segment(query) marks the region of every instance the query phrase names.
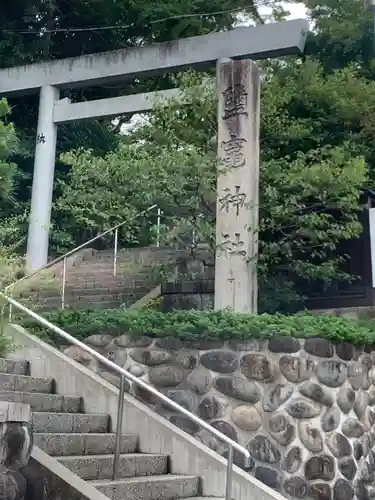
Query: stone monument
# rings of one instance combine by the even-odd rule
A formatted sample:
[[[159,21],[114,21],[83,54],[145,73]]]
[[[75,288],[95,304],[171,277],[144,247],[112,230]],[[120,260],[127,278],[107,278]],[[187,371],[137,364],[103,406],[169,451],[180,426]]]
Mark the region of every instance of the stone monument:
[[[218,61],[217,80],[219,96],[218,109],[218,149],[219,167],[217,185],[216,236],[215,293],[215,309],[224,309],[228,307],[235,311],[257,313],[257,287],[258,219],[259,165],[260,89],[259,71],[255,63],[250,60],[240,60],[236,61]]]

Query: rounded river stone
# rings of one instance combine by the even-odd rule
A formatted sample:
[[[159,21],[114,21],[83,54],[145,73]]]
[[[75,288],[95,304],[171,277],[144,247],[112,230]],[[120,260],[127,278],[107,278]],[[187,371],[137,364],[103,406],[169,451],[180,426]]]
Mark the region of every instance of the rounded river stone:
[[[127,359],[128,353],[126,349],[117,348],[114,344],[111,343],[102,349],[102,353],[105,357],[119,366],[124,366]],[[112,369],[103,364],[103,368],[107,370],[111,371]]]
[[[264,484],[274,489],[280,488],[281,484],[281,477],[279,473],[275,470],[269,467],[262,466],[258,466],[255,470],[255,477]]]
[[[339,461],[339,469],[342,475],[347,479],[351,481],[353,480],[355,476],[357,471],[357,467],[355,462],[352,457],[347,457],[340,460]]]
[[[270,464],[274,464],[279,462],[281,457],[280,453],[276,447],[263,435],[257,435],[248,443],[246,447],[250,453],[253,459]]]
[[[362,390],[357,390],[356,392],[356,396],[354,406],[354,411],[358,418],[361,419],[364,415],[368,406],[368,402],[369,398],[367,392],[366,392]]]
[[[280,358],[279,363],[280,370],[284,377],[291,382],[295,383],[299,383],[303,381],[308,380],[312,375],[314,366],[313,362],[308,359],[285,355]]]
[[[354,358],[355,350],[354,345],[348,342],[343,341],[343,342],[336,344],[336,353],[339,358],[346,361],[352,360]]]
[[[248,405],[240,405],[233,409],[231,416],[233,422],[242,430],[246,431],[253,432],[257,430],[261,427],[262,423],[262,418],[260,414],[256,408],[252,406]]]
[[[315,401],[327,406],[333,406],[333,398],[331,394],[327,390],[316,383],[310,381],[306,381],[301,385],[299,389],[301,394]]]
[[[139,365],[133,364],[128,369],[129,372],[133,375],[137,377],[140,377],[144,375],[145,373],[145,368]]]
[[[175,353],[174,358],[174,362],[182,367],[186,369],[191,370],[197,367],[198,363],[199,356],[197,352],[186,350],[180,350]]]
[[[118,388],[120,387],[120,377],[115,373],[109,371],[103,370],[102,369],[99,373],[100,376],[108,382],[112,384]],[[129,392],[130,390],[130,382],[127,380],[125,380],[125,392]]]
[[[184,341],[184,346],[188,348],[206,351],[220,349],[223,347],[224,343],[223,341],[217,340],[191,340],[187,341]]]
[[[338,407],[334,406],[336,407],[329,408],[323,415],[321,419],[321,423],[322,429],[325,432],[330,432],[336,429],[339,425],[341,417],[341,413]]]
[[[307,450],[311,451],[316,453],[322,451],[323,447],[323,440],[320,431],[316,428],[312,426],[309,422],[299,422],[299,432],[300,440]]]
[[[340,387],[345,381],[347,377],[347,368],[345,364],[341,362],[333,360],[327,360],[319,363],[315,368],[316,375],[319,381],[325,385],[333,388]]]
[[[130,355],[131,358],[138,363],[143,364],[149,366],[154,366],[164,364],[168,362],[171,358],[171,355],[167,352],[163,350],[142,348],[135,348],[131,350]]]
[[[371,387],[368,392],[369,401],[368,402],[369,406],[375,406],[375,388],[373,387]]]
[[[375,414],[372,410],[368,409],[367,414],[368,420],[371,427],[375,424]]]
[[[192,413],[195,413],[197,410],[199,400],[197,396],[193,391],[180,389],[170,389],[165,392],[166,396],[176,403],[183,407]],[[170,411],[174,410],[165,403],[164,402],[162,406]]]
[[[337,394],[337,403],[343,413],[348,414],[352,408],[353,408],[355,400],[355,394],[354,390],[346,387],[341,387]]]
[[[104,347],[111,343],[113,339],[114,338],[110,335],[106,334],[97,334],[89,336],[85,340],[85,344],[95,347]]]
[[[242,340],[236,340],[232,339],[228,341],[228,347],[233,350],[238,351],[259,351],[260,349],[260,342],[257,340],[253,339],[241,341]]]
[[[250,382],[246,379],[241,377],[235,376],[220,376],[215,379],[214,384],[215,388],[220,392],[232,398],[237,399],[254,404],[260,400],[261,396],[261,392],[259,387],[254,382]]]
[[[237,355],[231,351],[214,350],[204,353],[201,357],[201,364],[208,369],[216,372],[223,373],[232,373],[237,369],[238,363]]]
[[[335,482],[333,490],[333,500],[352,500],[354,496],[354,490],[350,484],[345,480],[340,478]]]
[[[236,430],[228,423],[224,421],[219,420],[210,423],[211,426],[231,439],[236,442],[238,442],[238,436]]]
[[[284,458],[282,465],[283,469],[288,472],[294,474],[300,468],[302,461],[302,450],[298,446],[294,446],[288,451],[287,452]]]
[[[313,456],[307,461],[305,465],[305,476],[308,481],[317,480],[330,481],[334,478],[335,474],[335,466],[334,459],[330,455],[322,454],[323,455]]]
[[[292,477],[284,481],[283,487],[286,494],[294,498],[300,499],[305,498],[308,492],[308,484],[303,478],[299,477]]]
[[[300,344],[299,340],[289,336],[277,336],[272,337],[269,341],[268,345],[268,349],[272,352],[277,353],[297,353],[300,349]]]
[[[271,417],[268,424],[270,432],[272,436],[275,441],[284,446],[290,443],[295,437],[296,431],[295,426],[288,417],[284,414],[280,412],[273,415]]]
[[[273,412],[277,410],[284,402],[290,398],[293,392],[293,388],[294,387],[282,384],[278,384],[267,392],[265,392],[263,399],[263,410],[267,412]]]
[[[339,433],[334,433],[327,437],[326,442],[327,445],[332,454],[337,458],[342,458],[351,455],[352,449],[350,444],[346,437]]]
[[[197,393],[201,395],[207,393],[210,389],[212,385],[212,377],[209,371],[203,367],[199,367],[189,374],[186,380],[186,383],[188,387]]]
[[[309,338],[305,340],[304,347],[305,351],[312,355],[319,356],[317,357],[331,358],[334,353],[334,348],[332,343],[326,339],[317,337],[318,338]]]
[[[184,377],[184,371],[180,368],[170,365],[163,365],[157,366],[150,367],[148,372],[149,378],[149,382],[153,385],[157,387],[174,387],[180,384]]]
[[[92,362],[94,362],[94,358],[88,353],[83,349],[77,346],[73,345],[64,349],[63,352],[65,355],[71,358],[78,363],[85,365],[89,365]]]
[[[176,350],[180,349],[182,345],[182,341],[178,338],[176,337],[167,336],[167,337],[158,338],[155,342],[155,346],[162,349],[171,350]]]
[[[220,418],[224,416],[227,407],[227,403],[213,395],[207,395],[200,403],[198,409],[199,416],[204,420],[208,420]]]
[[[318,416],[320,412],[320,408],[315,404],[309,401],[299,398],[291,401],[286,405],[286,410],[292,417],[300,419],[312,418]]]
[[[362,445],[363,455],[366,458],[371,448],[372,442],[370,439],[369,434],[370,433],[365,433],[362,437],[361,435],[360,441]]]
[[[143,402],[147,404],[151,404],[154,405],[160,403],[160,399],[158,398],[147,390],[143,388],[136,384],[134,384],[133,387],[133,392],[135,396]]]
[[[151,345],[153,341],[154,340],[150,337],[146,336],[142,336],[138,338],[133,338],[129,335],[128,334],[124,334],[114,339],[115,344],[122,348],[139,347],[147,347]]]
[[[263,382],[269,382],[273,381],[277,374],[277,372],[275,364],[263,354],[258,354],[251,353],[244,355],[241,359],[240,364],[242,372],[247,378],[257,380]]]
[[[200,429],[199,425],[194,422],[190,419],[182,415],[174,415],[170,417],[169,416],[169,421],[184,431],[191,435],[193,435],[197,434],[200,430]]]
[[[358,441],[357,440],[353,442],[353,454],[354,458],[358,461],[362,457],[363,453],[363,451],[362,444]]]
[[[313,499],[314,500],[331,500],[332,496],[331,489],[329,485],[325,483],[312,483],[314,484],[309,484],[309,486],[308,497]]]
[[[342,431],[345,436],[349,438],[357,438],[362,436],[365,431],[364,427],[361,422],[360,423],[357,419],[353,419],[349,418],[343,423],[342,427]]]
[[[348,378],[349,382],[354,390],[358,390],[362,387],[365,376],[365,371],[363,366],[361,363],[352,361],[354,362],[349,363],[348,368]]]

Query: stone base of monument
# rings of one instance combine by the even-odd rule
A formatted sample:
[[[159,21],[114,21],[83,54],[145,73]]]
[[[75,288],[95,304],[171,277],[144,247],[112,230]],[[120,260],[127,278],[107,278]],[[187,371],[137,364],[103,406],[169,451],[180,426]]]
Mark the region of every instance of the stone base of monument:
[[[19,403],[5,402],[0,402],[0,500],[20,500],[26,498],[35,498],[35,495],[29,495],[29,487],[31,484],[28,478],[28,464],[33,446],[33,434],[31,426],[31,410],[29,405]]]

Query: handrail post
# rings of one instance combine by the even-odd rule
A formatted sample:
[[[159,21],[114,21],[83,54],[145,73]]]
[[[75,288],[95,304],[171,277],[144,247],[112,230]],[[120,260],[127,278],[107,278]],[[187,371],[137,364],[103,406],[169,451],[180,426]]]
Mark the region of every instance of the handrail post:
[[[117,272],[117,263],[118,245],[118,228],[115,229],[114,242],[114,251],[113,270],[113,275],[116,276]]]
[[[231,495],[232,497],[232,484],[233,462],[233,446],[230,444],[228,444],[228,455],[227,460],[226,481],[226,487],[225,500],[232,500]]]
[[[5,311],[6,303],[4,302],[1,307],[1,332],[0,330],[1,335],[4,335],[5,325]]]
[[[125,384],[126,380],[124,374],[121,374],[120,382],[119,395],[118,405],[117,420],[117,424],[115,446],[114,454],[113,475],[113,480],[117,480],[119,469],[120,464],[121,446],[122,427],[123,415],[124,402]]]
[[[62,283],[61,302],[61,309],[64,309],[65,307],[65,291],[66,281],[67,263],[67,259],[68,258],[64,257],[63,262],[63,270]]]
[[[13,304],[9,303],[8,316],[8,320],[10,324],[12,320],[12,305]],[[9,291],[10,298],[14,297],[13,296],[13,286],[12,286]]]
[[[161,217],[161,213],[162,213],[160,208],[158,208],[157,211],[157,236],[156,245],[158,249],[160,246],[160,233]]]

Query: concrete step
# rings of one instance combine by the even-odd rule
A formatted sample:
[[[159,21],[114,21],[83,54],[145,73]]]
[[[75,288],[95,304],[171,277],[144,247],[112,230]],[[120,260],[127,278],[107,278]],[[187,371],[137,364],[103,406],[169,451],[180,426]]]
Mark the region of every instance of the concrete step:
[[[17,361],[4,358],[0,358],[0,373],[8,373],[22,375],[27,375],[29,372],[29,363],[26,361]]]
[[[200,496],[196,497],[190,497],[183,499],[186,500],[225,500],[225,498],[223,497],[205,497]],[[180,500],[179,498],[178,500]]]
[[[32,421],[35,433],[74,433],[84,434],[91,433],[95,434],[102,433],[107,433],[109,430],[109,419],[108,415],[100,414],[64,413],[38,412],[32,412]]]
[[[183,498],[199,496],[199,477],[175,475],[161,475],[157,476],[140,477],[128,479],[121,479],[113,481],[107,480],[102,480],[90,481],[89,483],[112,500],[150,500],[173,500],[177,498]]]
[[[93,455],[114,453],[115,449],[115,443],[116,435],[113,433],[84,433],[36,433],[34,436],[34,444],[51,456],[56,456],[60,457],[67,456]],[[121,437],[120,448],[120,453],[134,453],[137,449],[137,436],[133,434],[126,434]]]
[[[89,480],[112,479],[114,460],[114,455],[94,455],[90,456],[79,456],[61,457],[57,460],[72,472],[85,480]],[[161,475],[167,473],[168,463],[168,457],[162,455],[136,453],[132,454],[124,454],[120,456],[119,473],[119,478],[125,478],[139,476]]]
[[[54,379],[34,377],[24,375],[4,373],[0,373],[0,389],[4,391],[16,391],[32,393],[32,392],[41,393],[49,393],[54,392]]]
[[[65,396],[54,394],[47,394],[39,393],[6,391],[0,390],[0,401],[5,401],[19,403],[29,404],[32,411],[44,412],[79,413],[81,410],[82,403],[81,398],[72,396]]]

